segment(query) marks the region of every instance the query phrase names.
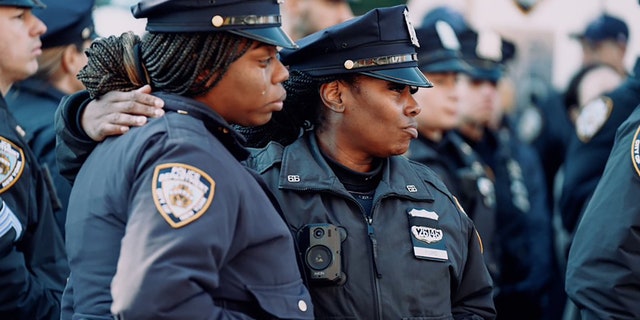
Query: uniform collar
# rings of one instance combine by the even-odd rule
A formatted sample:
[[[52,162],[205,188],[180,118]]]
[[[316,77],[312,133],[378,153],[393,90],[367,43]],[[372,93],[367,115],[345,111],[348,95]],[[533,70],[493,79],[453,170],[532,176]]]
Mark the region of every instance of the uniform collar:
[[[222,117],[207,105],[192,99],[173,94],[163,93],[161,92],[154,94],[165,101],[165,110],[172,111],[179,114],[191,116],[202,121],[207,129],[231,152],[238,161],[243,161],[250,155],[244,146],[246,140]]]
[[[279,189],[302,190],[329,190],[333,192],[348,195],[347,191],[333,172],[321,153],[314,133],[310,132],[300,138],[286,148],[283,153],[280,175],[278,185]],[[412,163],[402,156],[395,156],[387,159],[382,169],[382,178],[376,190],[376,197],[383,195],[390,195],[407,198],[419,201],[427,201],[434,200],[434,196],[429,190],[428,184],[432,181],[424,181],[425,174],[418,174]]]

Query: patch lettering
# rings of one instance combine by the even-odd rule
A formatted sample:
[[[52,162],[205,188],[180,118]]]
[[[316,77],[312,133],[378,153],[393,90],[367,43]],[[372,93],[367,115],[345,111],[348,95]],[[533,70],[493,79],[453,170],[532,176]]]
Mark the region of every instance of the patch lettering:
[[[195,167],[189,165],[178,163],[169,163],[156,166],[152,182],[154,201],[157,209],[170,226],[174,228],[179,228],[187,225],[195,221],[203,215],[209,207],[213,199],[215,191],[215,182],[211,177],[201,170]]]
[[[631,159],[636,173],[640,178],[640,140],[639,136],[640,132],[640,126],[639,126],[636,131],[633,138],[631,148]]]
[[[0,194],[2,194],[18,181],[24,171],[25,161],[24,153],[22,149],[10,141],[0,136]]]

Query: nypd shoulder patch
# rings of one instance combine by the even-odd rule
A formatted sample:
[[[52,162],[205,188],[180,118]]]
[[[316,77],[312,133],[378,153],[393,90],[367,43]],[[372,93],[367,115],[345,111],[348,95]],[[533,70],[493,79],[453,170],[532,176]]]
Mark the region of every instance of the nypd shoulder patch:
[[[606,122],[610,115],[613,108],[613,103],[611,99],[607,97],[601,97],[590,102],[583,107],[576,121],[576,133],[579,139],[583,142],[589,142],[593,136],[597,133]]]
[[[18,181],[24,171],[25,163],[24,164],[25,159],[23,150],[12,142],[0,136],[0,194],[2,194]]]
[[[153,177],[152,186],[156,208],[172,228],[179,228],[185,226],[200,218],[209,207],[212,202],[215,191],[215,182],[211,177],[201,170],[195,167],[189,165],[178,163],[169,163],[156,166]]]
[[[640,130],[640,125],[636,130],[636,131],[633,138],[631,148],[631,158],[635,171],[638,176],[640,176],[640,136],[639,138]]]

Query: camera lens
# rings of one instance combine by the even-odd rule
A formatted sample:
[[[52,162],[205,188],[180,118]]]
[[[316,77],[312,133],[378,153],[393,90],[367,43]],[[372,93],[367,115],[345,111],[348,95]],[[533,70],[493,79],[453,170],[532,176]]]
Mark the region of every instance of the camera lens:
[[[314,237],[318,239],[323,237],[325,233],[325,232],[323,228],[317,228],[313,230],[313,233]]]
[[[330,250],[326,246],[319,245],[309,248],[306,256],[306,260],[309,267],[315,270],[323,270],[327,268],[332,262],[332,255]]]

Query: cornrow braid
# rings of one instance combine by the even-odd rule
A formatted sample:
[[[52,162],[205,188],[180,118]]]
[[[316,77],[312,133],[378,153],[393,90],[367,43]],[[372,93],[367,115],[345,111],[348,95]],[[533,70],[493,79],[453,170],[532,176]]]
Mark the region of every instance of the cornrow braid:
[[[291,70],[288,80],[282,83],[288,93],[282,111],[273,113],[272,119],[265,125],[254,127],[237,127],[236,129],[245,136],[247,142],[247,146],[258,148],[266,146],[271,141],[275,141],[283,145],[288,145],[298,138],[302,132],[316,128],[321,128],[323,121],[323,115],[320,96],[319,89],[322,84],[338,80],[344,80],[350,83],[355,83],[355,77],[353,75],[314,77],[304,72],[296,70]]]
[[[113,36],[95,41],[87,51],[89,62],[77,77],[84,83],[92,98],[100,96],[110,91],[128,91],[133,90],[148,82],[153,89],[191,97],[203,95],[214,87],[226,73],[230,65],[245,53],[254,41],[226,32],[198,33],[165,33],[149,34],[142,40],[130,31],[118,37]],[[135,51],[138,45],[140,52]]]

